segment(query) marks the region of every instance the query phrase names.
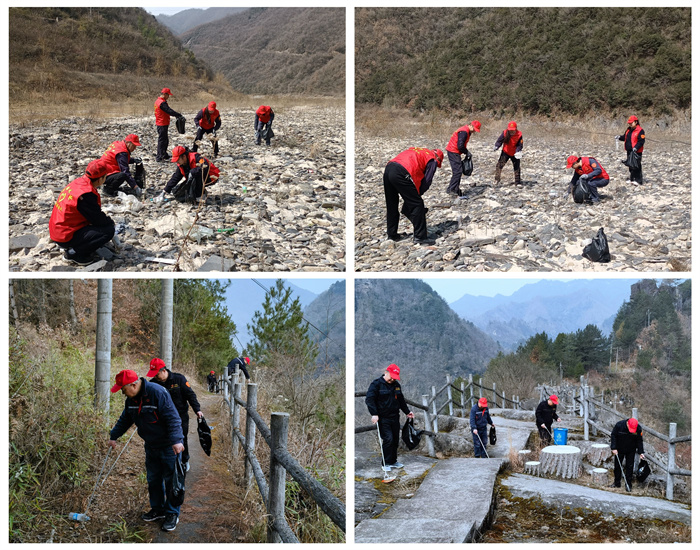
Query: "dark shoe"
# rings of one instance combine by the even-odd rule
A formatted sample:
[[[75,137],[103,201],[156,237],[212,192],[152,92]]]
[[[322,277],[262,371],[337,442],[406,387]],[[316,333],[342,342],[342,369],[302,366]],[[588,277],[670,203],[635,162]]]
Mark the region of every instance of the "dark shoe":
[[[156,511],[152,509],[149,512],[142,514],[141,519],[147,522],[152,522],[157,520],[164,519],[167,515],[163,512]]]
[[[395,242],[398,242],[408,237],[410,235],[406,233],[399,233],[401,234],[389,235],[388,234],[388,239],[389,239]]]
[[[621,485],[613,483],[613,484],[610,485],[610,488],[621,488]]]
[[[79,255],[72,249],[64,251],[64,256],[63,254],[65,260],[80,266],[86,266],[94,263],[94,259],[90,256],[83,256]]]
[[[459,190],[449,190],[447,191],[448,195],[459,197],[461,197],[463,196],[463,192],[462,191],[458,189]]]
[[[164,531],[174,531],[179,521],[179,515],[172,513],[165,515],[165,520],[161,528]]]
[[[427,245],[432,245],[436,244],[435,238],[431,236],[427,236],[429,237],[422,238],[420,239],[415,237],[413,238],[413,242],[414,244]]]

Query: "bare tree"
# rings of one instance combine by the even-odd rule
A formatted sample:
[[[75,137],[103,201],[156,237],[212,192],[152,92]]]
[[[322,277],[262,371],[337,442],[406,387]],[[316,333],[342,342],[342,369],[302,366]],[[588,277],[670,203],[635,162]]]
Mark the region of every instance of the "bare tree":
[[[13,323],[15,328],[19,328],[19,318],[15,298],[14,284],[14,280],[10,278],[9,283],[9,291],[10,299],[11,311],[13,318]]]
[[[98,279],[97,308],[96,346],[95,361],[95,406],[98,411],[103,411],[105,415],[109,413],[111,350],[112,312],[112,279]]]
[[[70,279],[69,281],[69,310],[71,326],[71,330],[75,331],[77,327],[78,322],[75,310],[74,280]]]

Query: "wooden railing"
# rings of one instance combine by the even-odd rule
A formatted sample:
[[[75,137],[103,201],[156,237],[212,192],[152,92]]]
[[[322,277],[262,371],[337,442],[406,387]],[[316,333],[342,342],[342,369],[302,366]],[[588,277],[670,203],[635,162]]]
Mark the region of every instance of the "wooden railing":
[[[232,451],[235,458],[239,457],[241,449],[245,455],[245,464],[244,477],[246,487],[251,487],[254,479],[256,483],[268,514],[267,542],[299,543],[299,541],[287,522],[284,514],[285,504],[286,476],[287,472],[311,497],[328,517],[345,533],[346,527],[346,512],[344,503],[313,477],[292,457],[287,448],[289,413],[272,412],[269,428],[257,411],[257,384],[247,383],[242,379],[238,367],[230,377],[226,371],[218,377],[218,388],[228,408],[231,422]],[[255,452],[256,428],[270,449],[269,482],[266,478]],[[240,430],[241,410],[246,410],[245,436]],[[246,400],[241,399],[244,387],[246,391]]]
[[[461,379],[459,387],[455,385],[451,377],[447,375],[445,384],[437,390],[435,386],[431,386],[431,393],[422,395],[422,404],[406,399],[407,404],[423,411],[423,418],[425,429],[422,433],[427,436],[427,451],[429,456],[435,457],[434,437],[438,432],[438,414],[455,416],[455,411],[461,412],[461,417],[466,417],[472,406],[482,397],[487,397],[491,406],[498,407],[498,400],[501,400],[501,408],[522,409],[519,396],[512,396],[512,400],[506,397],[504,392],[498,393],[495,382],[490,389],[483,385],[483,378],[479,378],[479,382],[475,382],[471,373],[466,381]],[[376,429],[376,426],[365,426],[355,427],[355,433],[361,433]],[[366,397],[366,391],[355,392],[355,397]]]

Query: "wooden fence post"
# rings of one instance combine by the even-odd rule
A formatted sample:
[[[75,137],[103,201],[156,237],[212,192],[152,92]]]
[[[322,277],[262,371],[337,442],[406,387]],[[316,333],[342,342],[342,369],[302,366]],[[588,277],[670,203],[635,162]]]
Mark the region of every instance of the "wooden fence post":
[[[638,419],[638,408],[632,408],[632,418],[637,419]]]
[[[240,398],[242,393],[242,389],[240,384],[236,382],[233,385],[233,390],[231,398],[231,402],[233,403],[232,420],[232,447],[233,455],[236,459],[239,455],[239,441],[235,434],[235,432],[239,430],[240,420],[240,405],[236,402],[236,398]],[[236,380],[232,376],[231,381]]]
[[[493,399],[494,407],[497,407],[497,394],[496,385],[495,381],[492,385],[493,393]]]
[[[450,375],[446,375],[447,386],[448,408],[449,412],[449,416],[454,416],[453,404],[452,400],[451,381]]]
[[[465,390],[465,384],[463,379],[460,384],[460,406],[462,413],[462,418],[465,418],[466,416],[465,397],[466,399]]]
[[[433,413],[433,430],[436,434],[438,431],[438,417],[437,402],[436,387],[431,385],[431,393]]]
[[[469,408],[473,407],[474,403],[474,395],[473,378],[472,374],[469,374],[469,385],[470,395],[469,404]]]
[[[479,398],[482,398],[483,396],[483,377],[481,377],[480,376],[478,386],[479,384]]]
[[[286,479],[286,470],[278,461],[275,454],[278,450],[285,449],[287,445],[288,433],[289,414],[285,413],[272,413],[270,426],[271,436],[270,465],[269,473],[270,479],[269,483],[268,512],[269,516],[268,520],[267,539],[267,543],[281,543],[281,538],[273,526],[276,520],[284,520],[285,491]]]
[[[668,457],[667,471],[666,490],[666,499],[673,500],[674,496],[674,480],[672,472],[676,468],[675,449],[675,444],[671,441],[676,437],[677,423],[669,423],[669,434]]]
[[[422,403],[424,407],[423,411],[424,417],[424,425],[426,430],[429,429],[431,423],[430,418],[428,403],[429,395],[422,395]],[[426,436],[427,440],[428,455],[431,457],[435,457],[434,441],[430,436]]]
[[[583,417],[584,438],[585,442],[589,440],[588,407],[588,400],[587,391],[583,385],[581,388],[581,402]]]
[[[246,433],[245,438],[246,450],[246,455],[254,455],[255,445],[256,426],[251,414],[246,414]],[[257,411],[257,384],[254,383],[247,386],[247,411]],[[245,479],[246,487],[249,488],[253,485],[254,477],[251,461],[246,459],[245,464]]]

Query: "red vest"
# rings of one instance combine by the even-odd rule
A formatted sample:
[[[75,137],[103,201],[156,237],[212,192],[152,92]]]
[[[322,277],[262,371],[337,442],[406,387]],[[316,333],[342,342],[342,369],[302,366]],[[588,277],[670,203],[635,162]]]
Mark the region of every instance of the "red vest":
[[[210,160],[200,156],[200,164],[202,164],[206,161],[209,165],[209,170],[203,169],[203,173],[209,179],[218,179],[220,172],[219,170]],[[191,170],[197,167],[198,165],[196,158],[198,154],[194,152],[190,152],[188,156],[189,168]],[[183,177],[186,177],[185,171],[183,167],[178,164],[178,167]]]
[[[161,103],[165,102],[167,100],[161,97],[158,97],[155,102],[154,106],[156,122],[156,126],[169,126],[170,122],[170,115],[168,114],[160,108]]]
[[[595,158],[591,157],[581,157],[582,165],[581,169],[577,169],[574,171],[580,175],[592,173],[594,169],[599,168],[601,169],[601,174],[592,179],[609,179],[609,175],[602,166]]]
[[[644,133],[642,128],[638,123],[635,129],[631,130],[628,128],[625,133],[625,141],[630,131],[632,132],[631,137],[631,144],[633,148],[636,147],[640,133]],[[637,152],[642,154],[644,146],[638,148]]]
[[[504,130],[504,137],[503,144],[502,148],[503,152],[510,156],[514,156],[516,152],[516,148],[517,144],[522,137],[522,133],[520,131],[516,131],[516,133],[509,138],[508,138],[507,134],[508,130]]]
[[[431,160],[436,160],[432,150],[425,148],[414,148],[412,147],[396,156],[396,157],[389,162],[396,162],[405,168],[409,173],[418,192],[420,193],[420,186],[425,174],[426,165]]]
[[[470,132],[467,124],[454,132],[446,148],[447,151],[455,153],[460,154],[460,152],[457,147],[458,139],[458,134],[463,131],[467,133],[467,136],[465,142],[465,148],[470,138]]]
[[[207,122],[207,115],[204,111],[208,109],[206,108],[201,109],[202,115],[199,121],[199,126],[204,129],[207,130],[214,128],[216,119],[220,116],[219,110],[214,110],[214,113],[209,113],[210,118],[210,122]]]
[[[54,206],[49,223],[50,238],[56,242],[65,243],[71,240],[75,232],[90,224],[77,209],[77,202],[80,196],[87,193],[94,193],[97,197],[98,205],[101,205],[101,199],[99,194],[96,189],[92,186],[88,177],[85,175],[74,180],[64,188]]]
[[[126,152],[127,154],[127,162],[130,158],[130,154],[126,146],[125,141],[115,141],[110,145],[102,156],[102,160],[105,161],[108,166],[108,170],[107,175],[109,175],[120,172],[120,169],[116,159],[116,155]]]
[[[272,110],[270,106],[261,106],[257,109],[256,114],[258,118],[262,123],[266,123],[270,121]]]

